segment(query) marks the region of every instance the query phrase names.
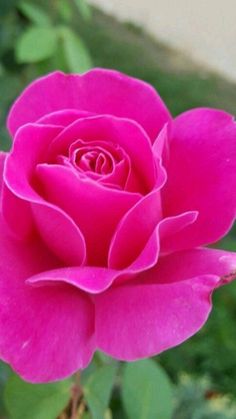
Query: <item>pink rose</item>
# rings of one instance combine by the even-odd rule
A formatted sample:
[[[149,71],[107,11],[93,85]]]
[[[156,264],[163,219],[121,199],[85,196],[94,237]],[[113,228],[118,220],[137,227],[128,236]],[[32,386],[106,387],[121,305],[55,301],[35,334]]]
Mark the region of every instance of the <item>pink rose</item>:
[[[44,382],[63,378],[88,365],[95,350],[99,349],[120,360],[132,360],[157,354],[184,341],[198,331],[206,321],[210,311],[212,291],[222,283],[233,279],[236,263],[236,254],[200,247],[218,240],[228,232],[235,218],[236,210],[236,125],[232,117],[223,111],[208,109],[194,109],[173,119],[161,99],[152,87],[145,83],[114,71],[95,69],[83,75],[67,75],[57,72],[37,80],[25,90],[12,107],[8,120],[8,126],[14,142],[10,152],[0,154],[1,179],[0,308],[0,356],[24,378],[33,382]]]

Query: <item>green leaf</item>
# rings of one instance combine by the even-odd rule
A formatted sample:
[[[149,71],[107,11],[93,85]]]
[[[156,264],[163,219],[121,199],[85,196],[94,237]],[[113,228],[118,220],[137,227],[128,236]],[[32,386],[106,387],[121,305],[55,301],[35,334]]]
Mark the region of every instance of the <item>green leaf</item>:
[[[90,376],[86,378],[83,386],[85,399],[92,414],[92,419],[103,419],[106,412],[114,383],[115,378],[117,370],[117,365],[112,364],[110,365],[105,365],[96,369]]]
[[[67,1],[69,0],[57,0],[57,8],[60,15],[63,21],[68,22],[70,21],[73,15],[73,12],[70,3]]]
[[[6,413],[5,408],[3,393],[4,395],[4,389],[7,381],[12,372],[9,366],[6,364],[0,361],[0,417],[2,417],[1,415]],[[1,132],[1,127],[0,129],[0,134]]]
[[[77,7],[80,13],[84,20],[88,20],[87,21],[91,19],[91,9],[86,0],[74,0],[75,4]]]
[[[0,18],[4,17],[13,10],[17,2],[17,0],[0,0]]]
[[[57,34],[54,28],[50,28],[33,26],[23,33],[16,45],[16,58],[19,63],[32,63],[41,61],[50,57],[54,52],[56,48],[57,42]]]
[[[44,26],[48,26],[52,23],[49,17],[44,10],[34,3],[30,3],[26,1],[21,1],[18,6],[18,8],[24,16],[28,18],[31,22],[37,25]]]
[[[81,73],[86,71],[92,67],[92,62],[88,51],[85,45],[79,36],[74,32],[70,29],[66,27],[61,27],[59,31],[59,36],[61,36],[63,42],[64,52],[69,71],[77,73]]]
[[[125,365],[124,372],[122,390],[122,399],[124,407],[129,419],[171,419],[173,410],[172,403],[172,393],[171,384],[168,377],[162,368],[154,361],[150,359],[147,359]]]
[[[5,403],[8,411],[12,419],[55,419],[68,403],[70,396],[70,387],[72,382],[70,379],[52,384],[30,384],[21,380],[18,376],[13,375],[9,380],[6,386],[5,393]]]

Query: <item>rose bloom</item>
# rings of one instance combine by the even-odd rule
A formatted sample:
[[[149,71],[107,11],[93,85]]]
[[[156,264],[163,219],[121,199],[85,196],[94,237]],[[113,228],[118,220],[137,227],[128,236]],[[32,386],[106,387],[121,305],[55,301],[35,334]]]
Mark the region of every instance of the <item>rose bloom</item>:
[[[61,379],[88,365],[96,349],[120,360],[130,361],[154,355],[179,344],[197,332],[207,320],[211,307],[211,293],[220,285],[233,279],[236,266],[236,254],[202,247],[220,239],[230,230],[236,214],[236,125],[231,115],[222,111],[204,108],[191,110],[173,119],[157,92],[147,83],[110,70],[94,69],[82,75],[68,75],[56,72],[34,81],[15,102],[8,117],[8,126],[13,142],[10,153],[0,153],[1,171],[0,299],[0,357],[14,368],[24,379],[34,382],[46,382]]]

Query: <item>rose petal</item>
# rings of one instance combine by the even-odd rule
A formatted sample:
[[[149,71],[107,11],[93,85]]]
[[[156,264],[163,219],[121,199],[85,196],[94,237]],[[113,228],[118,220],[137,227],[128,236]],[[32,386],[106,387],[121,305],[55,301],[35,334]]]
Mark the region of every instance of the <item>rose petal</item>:
[[[84,235],[87,247],[87,255],[88,259],[87,264],[101,266],[107,263],[107,256],[110,240],[119,221],[126,212],[140,199],[140,195],[106,187],[87,178],[80,178],[74,171],[64,166],[43,164],[37,166],[37,178],[46,199],[51,203],[58,206],[70,216],[79,227]]]
[[[179,246],[178,241],[179,233],[184,234],[184,229],[188,226],[193,224],[197,220],[198,216],[198,211],[189,211],[182,214],[175,216],[164,218],[160,223],[158,227],[159,229],[159,235],[161,243],[161,250],[160,248],[162,254],[173,252],[177,250]]]
[[[57,127],[38,125],[23,126],[18,132],[15,139],[14,146],[6,161],[4,174],[6,187],[3,191],[3,215],[13,232],[22,238],[32,232],[35,222],[38,224],[38,230],[45,242],[55,253],[58,256],[68,264],[79,265],[85,261],[86,255],[86,250],[83,236],[79,229],[71,218],[61,209],[47,202],[39,195],[35,191],[31,185],[33,172],[38,161],[41,161],[48,146],[54,135],[58,133],[61,128]]]
[[[91,112],[84,111],[73,109],[65,109],[46,114],[36,121],[39,124],[49,125],[47,124],[55,125],[59,125],[65,127],[71,124],[75,121],[81,118],[87,117],[92,115]]]
[[[148,240],[146,244],[140,253],[139,253],[137,257],[125,271],[130,274],[137,273],[148,270],[149,269],[153,267],[157,262],[159,255],[160,245],[157,230],[155,229]]]
[[[88,266],[80,267],[69,267],[52,270],[35,275],[29,278],[26,282],[33,286],[38,287],[48,285],[57,285],[60,283],[64,283],[72,285],[91,294],[97,294],[103,292],[107,289],[114,283],[115,285],[129,281],[132,278],[136,276],[136,274],[151,268],[156,264],[159,253],[159,243],[157,235],[155,231],[150,238],[147,244],[139,256],[127,269],[121,270],[113,270],[108,268]]]
[[[162,130],[161,130],[152,147],[154,156],[158,159],[162,158],[162,162],[165,167],[167,166],[170,156],[170,146],[169,141],[171,134],[171,128],[170,124],[165,124],[165,125]]]
[[[211,310],[210,296],[217,283],[217,277],[208,275],[173,284],[163,285],[149,285],[123,286],[107,292],[98,296],[96,302],[96,331],[98,348],[111,356],[122,360],[131,361],[159,354],[163,351],[179,344],[190,337],[200,329],[206,321]],[[114,324],[119,332],[114,334]]]
[[[118,145],[123,148],[129,157],[132,165],[132,169],[139,181],[139,187],[142,191],[146,189],[150,190],[154,185],[156,178],[155,163],[150,141],[143,129],[139,125],[132,121],[111,116],[106,115],[80,119],[64,129],[53,142],[50,148],[50,153],[52,160],[57,155],[65,153],[73,142],[77,139],[90,142],[97,141],[106,141],[114,145]]]
[[[22,242],[12,240],[7,236],[4,226],[1,221],[0,248],[0,293],[1,297],[0,312],[0,357],[11,365],[16,372],[26,380],[34,382],[47,382],[62,379],[87,365],[91,358],[94,348],[94,319],[93,306],[89,299],[82,293],[68,286],[33,288],[25,284],[25,279],[37,273],[57,266],[57,262],[53,260],[53,255],[48,253],[39,241],[26,244]]]
[[[12,233],[15,238],[25,239],[31,236],[34,230],[34,222],[31,209],[29,202],[26,201],[20,198],[11,191],[8,186],[4,182],[2,190],[2,214],[10,229]]]
[[[82,290],[92,294],[96,294],[102,292],[108,288],[116,278],[120,272],[113,270],[109,269],[100,267],[95,267],[85,266],[83,267],[72,267],[62,268],[41,273],[33,276],[27,280],[27,284],[28,283],[35,286],[50,285],[55,284],[57,287],[60,282],[72,285]]]
[[[108,267],[115,269],[121,269],[126,267],[133,263],[138,256],[143,250],[162,217],[162,206],[160,194],[160,190],[166,180],[166,174],[159,161],[158,176],[158,182],[152,192],[145,196],[133,207],[126,213],[120,222],[113,237],[110,245],[108,261]]]
[[[165,283],[182,281],[192,277],[211,274],[216,275],[222,280],[228,275],[233,273],[236,269],[236,253],[213,249],[205,248],[199,248],[197,249],[185,250],[173,253],[169,255],[160,258],[156,270],[158,274],[158,282]],[[150,270],[150,276],[145,274],[144,280],[148,282],[156,282],[156,279]],[[140,279],[142,282],[142,278],[140,275]]]
[[[162,100],[153,87],[146,83],[113,70],[98,69],[94,69],[82,75],[67,75],[60,72],[55,72],[38,79],[29,85],[16,101],[11,109],[8,119],[8,128],[13,135],[19,127],[29,122],[34,122],[44,115],[60,110],[67,109],[74,109],[87,111],[99,114],[110,114],[135,120],[143,126],[152,139],[155,139],[164,124],[170,120],[170,115]]]
[[[159,258],[160,254],[171,252],[172,240],[174,244],[175,234],[184,229],[188,225],[196,221],[197,216],[197,212],[188,212],[175,217],[171,217],[161,220],[153,232],[147,243],[141,252],[138,257],[123,271],[130,275],[135,273],[135,274],[149,269],[153,267],[157,262]],[[123,282],[128,280],[130,276],[129,277],[125,276],[125,277],[119,278],[119,283]],[[119,258],[119,251],[123,252],[122,251],[122,242],[121,246],[117,248],[117,255]],[[133,244],[131,244],[129,249],[133,249]],[[125,247],[125,240],[123,244]]]
[[[111,356],[122,360],[131,361],[140,358],[152,356],[181,343],[197,332],[206,321],[211,309],[211,293],[218,286],[221,276],[230,273],[236,262],[236,254],[231,254],[230,260],[224,257],[228,252],[214,251],[209,249],[199,250],[177,253],[174,258],[170,256],[164,257],[160,267],[160,262],[151,270],[134,279],[131,284],[110,289],[95,297],[96,315],[96,332],[98,348]],[[116,329],[120,333],[114,333],[114,324]]]
[[[0,196],[1,198],[2,191],[3,175],[4,166],[6,157],[7,157],[7,153],[3,152],[0,151]]]
[[[19,234],[20,237],[25,237],[33,230],[33,220],[30,208],[30,204],[21,199],[25,189],[28,189],[34,169],[36,163],[41,161],[52,139],[61,131],[62,127],[50,126],[42,126],[34,124],[36,125],[29,125],[21,129],[16,136],[14,146],[9,154],[5,165],[4,178],[6,186],[3,191],[3,215],[8,224],[12,229],[14,233]],[[21,223],[18,222],[20,217]]]
[[[221,111],[206,109],[196,109],[180,115],[174,122],[170,150],[170,161],[167,169],[168,175],[168,180],[163,191],[163,210],[165,216],[170,216],[194,209],[199,212],[198,220],[175,237],[178,249],[189,248],[217,241],[227,233],[231,227],[236,215],[236,177],[235,173],[236,161],[236,125],[231,115]]]

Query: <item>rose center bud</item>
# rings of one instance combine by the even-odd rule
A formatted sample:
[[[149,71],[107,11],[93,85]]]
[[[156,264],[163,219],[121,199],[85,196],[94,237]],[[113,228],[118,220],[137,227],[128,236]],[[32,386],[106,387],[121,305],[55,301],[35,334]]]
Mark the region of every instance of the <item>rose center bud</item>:
[[[86,147],[80,148],[74,151],[71,157],[72,164],[77,168],[83,171],[88,171],[93,172],[99,175],[106,175],[110,173],[114,170],[115,162],[112,156],[105,151],[98,147],[95,148]]]
[[[102,141],[88,141],[79,139],[73,142],[66,153],[62,155],[58,155],[56,161],[61,164],[68,166],[76,170],[79,175],[88,177],[109,187],[121,189],[125,189],[128,181],[131,169],[130,164],[130,159],[122,148],[118,145],[113,143]]]

